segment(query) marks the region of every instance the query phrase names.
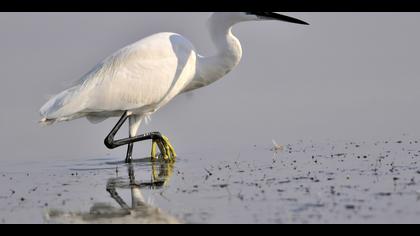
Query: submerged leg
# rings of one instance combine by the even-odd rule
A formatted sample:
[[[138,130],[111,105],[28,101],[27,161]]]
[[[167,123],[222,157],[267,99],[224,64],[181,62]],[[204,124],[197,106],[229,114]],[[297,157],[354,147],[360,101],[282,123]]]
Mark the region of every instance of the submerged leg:
[[[152,140],[152,158],[157,158],[156,153],[156,144],[159,148],[162,156],[165,160],[173,160],[177,157],[173,147],[170,143],[168,138],[162,135],[158,132],[154,132],[141,135],[135,136],[136,131],[134,132],[136,125],[139,125],[139,123],[135,123],[136,119],[130,120],[130,137],[125,139],[115,140],[115,136],[125,122],[130,116],[127,110],[122,116],[116,125],[109,134],[106,138],[104,142],[106,147],[110,149],[114,149],[124,145],[128,145],[128,147],[126,159],[126,163],[130,163],[132,161],[132,157],[133,143],[148,140]],[[138,116],[137,119],[138,122]]]

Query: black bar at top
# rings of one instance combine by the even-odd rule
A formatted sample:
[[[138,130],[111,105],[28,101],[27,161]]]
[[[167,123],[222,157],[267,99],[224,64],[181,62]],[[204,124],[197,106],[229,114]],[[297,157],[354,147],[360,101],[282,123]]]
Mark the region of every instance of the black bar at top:
[[[203,12],[226,11],[258,11],[293,12],[420,12],[420,0],[315,0],[8,0],[0,2],[0,11],[29,12],[27,11],[56,12],[158,12]]]

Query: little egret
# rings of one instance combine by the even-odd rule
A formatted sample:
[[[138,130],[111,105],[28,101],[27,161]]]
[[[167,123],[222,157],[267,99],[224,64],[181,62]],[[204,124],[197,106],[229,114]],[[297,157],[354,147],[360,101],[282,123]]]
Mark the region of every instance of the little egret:
[[[252,21],[277,20],[292,23],[308,25],[306,22],[287,16],[271,12],[216,12],[209,18],[208,25],[212,40],[218,51],[212,56],[207,57],[199,55],[190,41],[181,35],[174,33],[159,33],[143,39],[118,51],[104,60],[79,80],[77,84],[53,97],[40,110],[43,124],[48,125],[58,122],[72,120],[85,117],[92,123],[98,123],[112,117],[121,117],[117,124],[106,138],[105,142],[106,148],[113,149],[124,145],[128,146],[126,158],[127,163],[132,161],[133,143],[152,139],[151,157],[155,159],[174,160],[176,156],[175,152],[167,137],[158,132],[136,135],[142,121],[148,118],[178,95],[190,91],[209,85],[222,78],[240,63],[242,55],[242,50],[240,42],[232,33],[232,28],[236,23]],[[114,140],[116,134],[128,118],[129,122],[129,138]],[[160,151],[160,155],[155,154],[158,147]]]

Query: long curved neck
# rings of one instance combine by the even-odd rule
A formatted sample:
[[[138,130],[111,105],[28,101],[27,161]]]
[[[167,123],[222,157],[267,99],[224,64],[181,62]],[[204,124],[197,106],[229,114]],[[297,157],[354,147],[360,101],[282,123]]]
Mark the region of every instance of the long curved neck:
[[[231,71],[231,70],[238,65],[242,57],[242,48],[239,41],[232,33],[232,27],[236,22],[231,21],[228,19],[219,18],[214,15],[208,20],[208,25],[211,37],[217,51],[213,56],[199,58],[198,65],[197,78],[195,79],[196,87],[202,87],[210,84],[218,80]]]
[[[228,66],[232,66],[231,64],[237,65],[242,57],[242,48],[239,40],[233,35],[232,30],[233,25],[237,22],[235,22],[227,19],[219,18],[215,14],[208,20],[208,26],[212,40],[218,51],[213,57],[219,59],[225,63],[232,63]]]

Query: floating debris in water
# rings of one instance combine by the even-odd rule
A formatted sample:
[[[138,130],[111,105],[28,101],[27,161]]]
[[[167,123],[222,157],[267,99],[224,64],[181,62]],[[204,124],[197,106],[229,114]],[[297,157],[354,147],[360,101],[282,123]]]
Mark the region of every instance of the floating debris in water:
[[[230,185],[227,184],[222,184],[218,185],[213,185],[213,187],[226,188]]]
[[[278,143],[274,140],[272,140],[273,146],[270,150],[276,153],[284,151],[284,146],[282,145],[276,144]]]
[[[209,171],[210,170],[205,169],[205,171],[209,174],[207,175],[212,176],[214,174]]]
[[[389,196],[388,197],[392,195],[392,193],[386,192],[383,192],[375,194],[378,196],[385,197]]]
[[[356,206],[354,205],[347,205],[344,207],[348,210],[355,210]]]

